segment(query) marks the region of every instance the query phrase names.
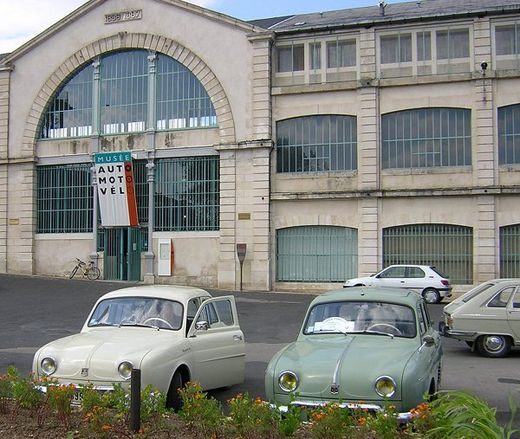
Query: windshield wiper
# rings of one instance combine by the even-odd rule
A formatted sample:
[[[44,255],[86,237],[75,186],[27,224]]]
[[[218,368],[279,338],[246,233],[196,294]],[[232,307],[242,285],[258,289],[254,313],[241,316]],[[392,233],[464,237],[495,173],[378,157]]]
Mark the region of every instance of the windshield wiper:
[[[102,327],[107,326],[118,326],[112,323],[98,322],[99,323],[94,323],[91,325],[90,325],[91,327],[104,326]]]
[[[394,338],[394,334],[391,334],[387,332],[379,331],[367,330],[363,330],[361,331],[352,331],[351,334],[366,334],[383,335],[391,337],[392,339]]]
[[[148,324],[135,323],[127,322],[123,323],[123,322],[119,324],[118,327],[126,326],[139,327],[152,328],[155,326],[147,325]]]

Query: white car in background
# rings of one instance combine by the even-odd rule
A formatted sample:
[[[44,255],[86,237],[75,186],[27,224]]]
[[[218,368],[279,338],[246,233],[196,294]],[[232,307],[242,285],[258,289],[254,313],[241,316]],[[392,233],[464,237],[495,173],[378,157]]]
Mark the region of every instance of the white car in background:
[[[390,265],[381,271],[371,276],[351,279],[347,280],[343,286],[344,288],[358,286],[374,286],[404,288],[415,290],[422,295],[427,303],[431,304],[438,303],[445,297],[450,297],[452,288],[449,279],[433,266],[419,265]]]
[[[162,285],[130,287],[107,293],[98,300],[86,320],[80,333],[53,341],[36,351],[33,362],[33,372],[36,376],[53,378],[60,384],[71,384],[77,387],[77,398],[81,399],[81,387],[89,385],[102,392],[114,390],[114,384],[120,384],[128,390],[132,369],[140,369],[142,386],[152,385],[167,395],[167,406],[178,409],[181,402],[177,390],[190,381],[196,381],[206,390],[233,385],[244,382],[245,360],[245,346],[244,337],[239,325],[234,296],[212,297],[207,291],[197,288]]]

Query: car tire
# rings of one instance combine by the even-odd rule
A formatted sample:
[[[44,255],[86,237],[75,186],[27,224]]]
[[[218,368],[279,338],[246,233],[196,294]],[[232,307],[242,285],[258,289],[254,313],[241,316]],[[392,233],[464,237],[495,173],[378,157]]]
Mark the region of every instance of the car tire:
[[[511,347],[511,342],[509,337],[502,335],[482,335],[477,340],[477,349],[479,353],[483,356],[487,357],[498,358],[503,357],[509,354]]]
[[[423,291],[422,295],[425,300],[428,304],[435,304],[440,302],[441,298],[439,292],[434,288],[427,288]]]
[[[182,399],[178,391],[180,389],[184,387],[186,383],[185,382],[182,374],[180,370],[177,370],[173,375],[167,395],[166,404],[167,408],[170,408],[176,411],[180,410],[182,406]]]

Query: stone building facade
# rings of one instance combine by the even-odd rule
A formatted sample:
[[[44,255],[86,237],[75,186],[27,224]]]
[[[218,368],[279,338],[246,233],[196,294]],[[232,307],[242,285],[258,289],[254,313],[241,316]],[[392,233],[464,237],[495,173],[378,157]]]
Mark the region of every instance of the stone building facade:
[[[502,0],[430,0],[283,17],[246,22],[177,0],[91,0],[17,50],[0,59],[0,272],[60,276],[68,274],[76,257],[95,260],[106,279],[199,285],[214,288],[251,290],[329,288],[349,277],[370,274],[391,263],[433,264],[448,274],[459,289],[499,276],[520,276],[520,5]],[[98,152],[132,151],[135,166],[140,228],[105,229],[99,219],[93,157]],[[248,245],[243,265],[237,258],[237,244]],[[162,271],[161,260],[170,260],[169,270]]]

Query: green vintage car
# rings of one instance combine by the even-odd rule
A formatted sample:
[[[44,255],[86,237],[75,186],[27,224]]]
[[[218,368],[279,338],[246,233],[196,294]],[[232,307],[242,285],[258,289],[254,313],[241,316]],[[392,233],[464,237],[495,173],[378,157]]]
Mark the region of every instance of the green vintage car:
[[[440,335],[433,327],[424,299],[418,293],[404,289],[368,287],[356,287],[325,293],[314,299],[310,305],[297,340],[276,353],[268,365],[265,376],[266,398],[282,410],[286,409],[288,404],[314,407],[336,402],[347,408],[357,408],[379,411],[386,404],[393,404],[399,412],[400,419],[405,422],[409,417],[409,411],[423,401],[426,394],[435,394],[440,384],[442,351]]]

